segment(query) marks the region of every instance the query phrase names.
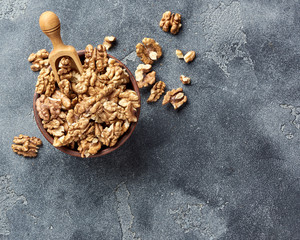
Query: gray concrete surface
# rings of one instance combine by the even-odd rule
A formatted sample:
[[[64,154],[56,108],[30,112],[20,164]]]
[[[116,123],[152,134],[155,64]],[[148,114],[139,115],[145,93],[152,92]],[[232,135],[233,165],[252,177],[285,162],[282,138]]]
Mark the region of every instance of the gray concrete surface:
[[[204,1],[56,1],[2,0],[0,6],[0,66],[1,72],[0,103],[0,239],[144,239],[220,239],[225,240],[246,239],[300,239],[300,146],[300,83],[299,79],[300,55],[300,4],[298,0],[284,1],[249,0],[231,1],[224,0]],[[168,89],[182,87],[188,98],[188,104],[178,111],[157,103],[147,105],[149,89],[142,89],[142,107],[140,120],[132,138],[118,150],[104,157],[89,160],[70,157],[52,147],[42,136],[33,120],[32,101],[37,74],[31,71],[27,58],[29,54],[43,48],[51,51],[51,43],[39,29],[38,20],[40,14],[47,10],[55,11],[62,21],[62,40],[80,50],[90,43],[94,45],[102,42],[105,35],[117,36],[118,43],[109,53],[124,61],[133,73],[140,60],[135,57],[135,45],[145,37],[152,37],[162,45],[163,56],[154,66],[159,80],[165,81]],[[26,159],[13,153],[10,148],[13,137],[21,133],[39,137],[45,142],[36,159]],[[177,36],[165,33],[158,26],[162,13],[168,10],[182,14],[183,27]],[[184,51],[195,50],[197,54],[195,61],[187,65],[175,57],[176,48]],[[181,73],[192,78],[192,86],[183,86],[179,80]]]

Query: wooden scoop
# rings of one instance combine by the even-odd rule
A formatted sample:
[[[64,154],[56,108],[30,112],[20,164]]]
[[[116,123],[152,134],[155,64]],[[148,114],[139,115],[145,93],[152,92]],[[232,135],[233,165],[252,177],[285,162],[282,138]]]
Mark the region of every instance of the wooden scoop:
[[[47,12],[42,13],[39,19],[39,24],[42,31],[48,36],[51,41],[53,45],[53,49],[49,56],[50,64],[56,80],[59,81],[59,77],[57,72],[59,61],[61,57],[71,57],[71,68],[77,70],[81,75],[83,71],[83,68],[80,60],[76,50],[73,46],[65,45],[62,41],[60,34],[60,23],[59,19],[56,14],[50,11],[45,11]]]

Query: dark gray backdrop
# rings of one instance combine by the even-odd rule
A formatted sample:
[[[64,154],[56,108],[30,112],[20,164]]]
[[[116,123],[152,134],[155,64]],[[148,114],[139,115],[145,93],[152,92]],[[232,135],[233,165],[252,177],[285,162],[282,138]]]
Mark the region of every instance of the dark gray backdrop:
[[[300,173],[300,119],[299,77],[300,35],[300,3],[296,1],[229,1],[225,0],[203,1],[56,1],[2,0],[0,6],[0,65],[1,69],[0,110],[0,239],[203,239],[300,239],[299,177]],[[152,66],[157,72],[157,79],[165,82],[169,90],[182,86],[188,98],[188,104],[178,111],[174,111],[171,106],[162,106],[160,101],[153,104],[146,104],[150,89],[141,89],[142,105],[140,119],[134,134],[120,149],[104,157],[89,160],[70,157],[51,146],[42,136],[33,120],[32,101],[37,73],[33,73],[27,60],[29,54],[43,48],[51,50],[51,43],[39,28],[38,17],[45,10],[52,10],[60,17],[63,41],[81,50],[89,43],[95,45],[101,43],[106,35],[114,35],[119,42],[108,52],[123,61],[133,73],[140,61],[135,54],[135,45],[145,37],[154,38],[163,48],[163,57]],[[26,159],[15,154],[10,148],[13,137],[21,133],[39,137],[45,142],[36,159]],[[174,36],[163,32],[158,26],[162,13],[168,10],[181,13],[183,26],[178,35]],[[180,49],[184,52],[195,50],[198,57],[188,65],[176,58],[175,49]],[[179,80],[181,74],[191,77],[191,86],[183,86]]]

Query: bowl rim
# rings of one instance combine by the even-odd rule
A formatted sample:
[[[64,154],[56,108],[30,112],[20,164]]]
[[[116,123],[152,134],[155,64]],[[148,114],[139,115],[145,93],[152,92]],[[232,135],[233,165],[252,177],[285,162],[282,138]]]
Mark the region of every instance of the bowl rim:
[[[112,147],[108,147],[102,150],[100,149],[95,155],[91,155],[86,158],[94,158],[98,157],[103,156],[114,151],[123,145],[129,138],[132,134],[138,122],[140,113],[140,107],[139,107],[136,112],[137,122],[135,122],[131,123],[129,129],[121,136],[116,144]],[[42,125],[42,121],[37,112],[35,103],[40,94],[34,92],[33,103],[33,107],[34,117],[38,127],[40,131],[46,140],[47,140],[54,148],[53,143],[54,139],[46,130]],[[129,78],[132,85],[133,89],[137,94],[139,99],[139,104],[141,104],[141,99],[139,89],[135,78],[128,68],[121,61],[109,54],[107,54],[109,59],[110,58],[111,58],[117,61],[126,70],[129,75]],[[76,151],[64,146],[60,147],[55,147],[56,148],[61,151],[69,155],[82,158],[80,154],[80,152]],[[84,57],[85,51],[86,50],[79,50],[77,52],[79,56],[80,57]]]

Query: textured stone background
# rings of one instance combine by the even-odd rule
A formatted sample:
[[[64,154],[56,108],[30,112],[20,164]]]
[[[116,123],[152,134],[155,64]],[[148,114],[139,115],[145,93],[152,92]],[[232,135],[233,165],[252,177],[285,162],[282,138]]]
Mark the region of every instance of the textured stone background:
[[[0,103],[0,239],[165,239],[256,239],[300,239],[300,147],[300,83],[299,79],[300,35],[300,4],[298,0],[282,1],[243,0],[239,1],[216,0],[202,1],[95,1],[58,1],[1,0],[0,5],[0,66],[1,72]],[[105,35],[115,35],[119,42],[109,53],[124,61],[133,73],[140,60],[135,57],[135,45],[145,37],[152,37],[162,45],[164,55],[154,66],[159,79],[166,82],[168,89],[182,87],[179,77],[182,73],[192,78],[192,86],[182,86],[188,97],[188,104],[179,111],[174,111],[170,106],[161,106],[161,102],[149,105],[145,102],[150,89],[142,89],[142,109],[139,123],[131,139],[117,151],[101,158],[89,160],[70,157],[52,147],[42,136],[33,120],[32,101],[37,74],[31,71],[27,58],[29,54],[43,48],[51,50],[51,43],[39,29],[38,20],[40,14],[48,9],[54,11],[61,19],[63,41],[81,50],[89,43],[95,45],[102,42]],[[25,159],[13,153],[10,149],[13,137],[21,133],[41,137],[44,143],[37,159]],[[167,10],[182,13],[183,28],[177,36],[165,33],[158,26],[162,13]],[[198,56],[193,63],[186,64],[175,57],[176,47],[184,51],[195,50]]]

